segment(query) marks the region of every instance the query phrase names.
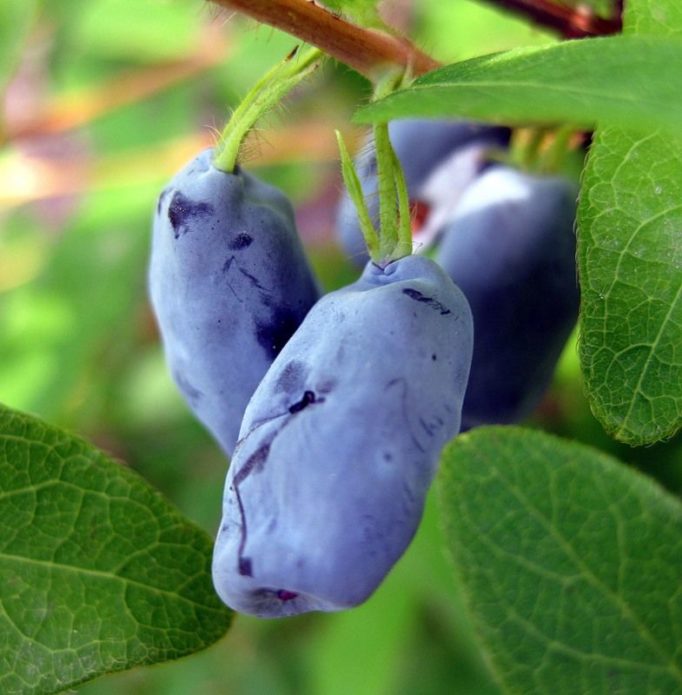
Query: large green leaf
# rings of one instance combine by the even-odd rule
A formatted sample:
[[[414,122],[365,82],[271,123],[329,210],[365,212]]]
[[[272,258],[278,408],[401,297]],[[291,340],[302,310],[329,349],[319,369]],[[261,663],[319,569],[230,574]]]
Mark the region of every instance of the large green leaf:
[[[54,693],[101,674],[175,658],[202,649],[221,637],[229,626],[230,612],[221,604],[213,589],[210,575],[211,539],[176,511],[138,476],[79,439],[31,417],[0,407],[0,693]]]
[[[631,34],[643,34],[663,36],[675,36],[682,39],[682,4],[676,0],[628,0],[624,6],[624,32]]]
[[[647,129],[660,127],[678,135],[682,118],[682,40],[615,36],[603,38],[578,40],[543,47],[527,47],[457,63],[431,72],[418,79],[409,87],[359,110],[355,118],[359,123],[413,116],[442,117],[461,116],[512,125],[548,125],[569,123],[581,128],[591,128],[598,124],[610,124]]]
[[[647,478],[611,458],[586,447],[531,430],[498,427],[480,429],[456,438],[444,453],[443,468],[437,485],[454,565],[464,585],[467,601],[497,676],[507,692],[525,694],[682,693],[682,601],[682,505]]]
[[[682,142],[660,133],[643,134],[611,127],[597,133],[586,170],[578,213],[578,252],[582,293],[580,354],[589,400],[596,416],[614,437],[632,444],[646,444],[673,435],[682,426]],[[627,4],[626,31],[659,32],[682,39],[682,8],[676,0],[633,0]],[[682,66],[672,64],[663,76],[676,84]]]
[[[593,410],[606,429],[620,440],[634,444],[653,442],[673,434],[682,425],[682,146],[658,135],[643,136],[627,131],[609,129],[598,134],[583,179],[583,191],[579,207],[579,255],[582,301],[579,350],[587,389]]]

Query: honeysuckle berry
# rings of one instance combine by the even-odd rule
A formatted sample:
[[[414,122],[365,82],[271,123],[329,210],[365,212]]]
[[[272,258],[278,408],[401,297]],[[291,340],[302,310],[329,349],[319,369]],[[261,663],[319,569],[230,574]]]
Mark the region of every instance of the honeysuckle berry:
[[[357,605],[369,597],[402,554],[415,533],[443,445],[459,431],[461,407],[472,355],[472,320],[466,299],[446,274],[429,258],[408,256],[381,268],[369,262],[357,282],[327,295],[316,304],[269,369],[247,407],[225,486],[222,519],[214,550],[213,577],[217,593],[233,609],[263,617],[278,617],[312,611],[334,611]]]
[[[265,372],[318,298],[319,291],[296,230],[292,206],[284,194],[238,167],[230,174],[214,167],[211,150],[206,150],[186,165],[161,193],[154,216],[149,285],[151,299],[172,376],[193,412],[231,456],[245,407]]]

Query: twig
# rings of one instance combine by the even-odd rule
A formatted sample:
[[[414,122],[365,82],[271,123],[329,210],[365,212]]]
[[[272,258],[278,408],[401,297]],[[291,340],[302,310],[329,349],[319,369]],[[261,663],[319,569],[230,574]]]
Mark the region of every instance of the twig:
[[[385,33],[363,28],[353,24],[308,0],[211,0],[216,4],[238,11],[260,22],[282,30],[320,49],[371,79],[376,76],[376,68],[387,64],[407,66],[415,76],[439,67],[439,63],[406,41],[391,36]]]
[[[622,30],[622,12],[618,6],[614,17],[610,18],[599,17],[587,7],[579,8],[571,8],[559,5],[551,0],[487,0],[487,2],[520,14],[530,19],[537,24],[557,31],[566,38],[581,38],[618,33]]]
[[[231,44],[222,39],[219,32],[209,28],[196,54],[189,55],[182,60],[123,72],[103,83],[68,96],[56,97],[39,112],[28,114],[22,121],[6,123],[4,131],[0,133],[0,146],[6,141],[58,133],[85,126],[92,121],[118,109],[153,96],[157,93],[205,71],[226,60],[232,49]]]

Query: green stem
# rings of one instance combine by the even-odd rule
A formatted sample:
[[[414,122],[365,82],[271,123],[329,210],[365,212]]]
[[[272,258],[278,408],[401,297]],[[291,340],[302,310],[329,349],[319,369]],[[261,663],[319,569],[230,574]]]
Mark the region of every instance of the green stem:
[[[564,126],[558,129],[550,146],[541,155],[538,168],[541,173],[556,173],[562,169],[569,149],[570,140],[576,128],[572,126]]]
[[[388,123],[378,123],[373,126],[374,142],[376,155],[380,221],[379,242],[381,262],[387,262],[411,253],[411,238],[409,200],[401,166],[391,144],[388,129]],[[395,90],[408,79],[404,71],[391,70],[375,85],[373,100],[381,99]],[[409,239],[405,239],[405,224],[407,227]]]
[[[380,254],[383,260],[390,257],[398,241],[398,212],[396,202],[396,193],[394,167],[395,158],[388,134],[388,123],[383,123],[375,124],[373,128],[377,167],[378,194],[379,200],[380,240]]]
[[[531,171],[534,169],[538,156],[539,149],[546,134],[546,130],[542,128],[534,128],[530,131],[515,131],[512,141],[510,151],[510,163],[523,171]]]
[[[338,131],[336,133],[341,159],[342,173],[347,190],[356,208],[360,227],[371,259],[376,265],[383,266],[412,252],[411,226],[408,191],[401,165],[391,145],[388,130],[388,123],[374,124],[374,146],[377,165],[377,180],[379,204],[379,231],[376,230],[368,209],[363,190],[353,162]],[[404,74],[391,71],[375,86],[374,99],[379,99],[397,88],[405,78]]]
[[[411,216],[409,196],[406,182],[403,171],[395,151],[391,149],[394,165],[395,189],[397,194],[398,202],[398,235],[397,243],[391,255],[393,260],[412,254],[412,233]]]
[[[220,142],[216,149],[213,163],[216,168],[229,173],[233,172],[236,166],[239,152],[245,138],[260,118],[279,103],[286,94],[315,70],[322,55],[318,49],[310,49],[297,60],[298,49],[294,49],[284,60],[266,73],[247,94],[232,114],[221,135]]]
[[[375,229],[368,210],[361,184],[352,160],[339,131],[335,131],[340,154],[343,180],[356,209],[360,226],[371,260],[378,263],[381,257],[379,245],[379,237]]]

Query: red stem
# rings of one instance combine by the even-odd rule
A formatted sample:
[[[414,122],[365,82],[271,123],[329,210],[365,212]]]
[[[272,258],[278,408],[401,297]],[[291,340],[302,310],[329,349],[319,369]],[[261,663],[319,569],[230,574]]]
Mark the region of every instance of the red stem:
[[[239,11],[262,23],[275,27],[319,48],[329,55],[346,64],[369,78],[375,77],[378,67],[388,64],[409,67],[415,76],[437,68],[439,63],[406,41],[394,37],[382,32],[362,28],[351,23],[308,0],[212,0],[216,4]]]
[[[555,30],[567,38],[581,38],[618,33],[622,30],[622,6],[617,7],[613,18],[605,18],[595,15],[589,8],[575,9],[559,5],[551,0],[488,0],[490,3],[520,14],[533,20],[537,24]]]
[[[216,4],[238,11],[260,22],[277,28],[319,48],[326,53],[371,79],[377,76],[377,68],[383,65],[399,65],[410,69],[413,75],[419,75],[439,67],[440,63],[419,50],[408,41],[385,33],[360,27],[351,23],[309,0],[211,0]],[[622,0],[616,0],[615,15],[611,18],[598,17],[589,9],[575,9],[556,4],[553,0],[485,0],[490,3],[522,15],[537,24],[554,30],[567,38],[580,38],[617,33],[622,29]]]

